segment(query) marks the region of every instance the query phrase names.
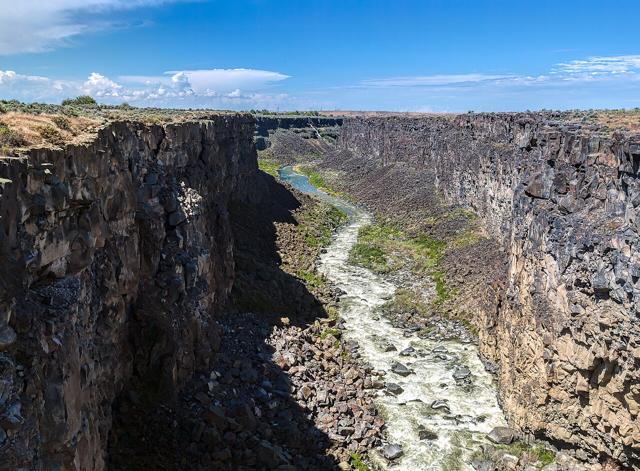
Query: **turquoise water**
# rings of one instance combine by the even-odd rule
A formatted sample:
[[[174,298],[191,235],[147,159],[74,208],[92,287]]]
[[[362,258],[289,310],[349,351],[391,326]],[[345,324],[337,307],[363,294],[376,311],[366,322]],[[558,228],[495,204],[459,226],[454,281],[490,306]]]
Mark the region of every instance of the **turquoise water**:
[[[318,198],[336,207],[346,213],[351,218],[362,212],[363,211],[341,198],[329,194],[320,190],[311,184],[306,176],[295,172],[291,166],[287,166],[278,169],[278,174],[281,180],[287,183],[294,188],[301,192]]]

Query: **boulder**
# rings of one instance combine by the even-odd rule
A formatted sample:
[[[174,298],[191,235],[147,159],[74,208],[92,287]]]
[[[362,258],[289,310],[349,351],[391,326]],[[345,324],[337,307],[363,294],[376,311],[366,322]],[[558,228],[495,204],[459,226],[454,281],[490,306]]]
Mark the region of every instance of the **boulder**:
[[[401,376],[408,376],[408,375],[413,373],[408,367],[403,364],[398,362],[394,362],[391,366],[391,371]]]
[[[492,429],[487,436],[488,440],[496,444],[508,444],[512,443],[515,437],[514,430],[508,427],[499,426]]]
[[[404,391],[402,387],[395,383],[387,383],[386,386],[386,390],[390,393],[394,395],[398,395],[402,393]]]
[[[385,458],[392,461],[397,459],[403,455],[403,452],[401,446],[397,444],[386,444],[382,449],[382,453]]]
[[[454,370],[453,377],[456,381],[464,379],[470,376],[472,374],[471,373],[470,369],[465,366],[460,367]]]

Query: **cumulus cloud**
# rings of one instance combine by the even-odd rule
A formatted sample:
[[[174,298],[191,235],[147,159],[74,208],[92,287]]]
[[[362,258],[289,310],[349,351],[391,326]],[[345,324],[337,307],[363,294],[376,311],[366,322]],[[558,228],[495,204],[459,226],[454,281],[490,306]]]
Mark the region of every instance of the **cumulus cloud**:
[[[113,97],[115,98],[120,97],[123,91],[123,86],[98,73],[93,72],[84,83],[82,89],[82,93],[99,98],[106,97]]]
[[[72,93],[78,88],[65,81],[60,81],[41,76],[21,74],[11,70],[0,70],[0,97],[11,99],[15,98],[27,101],[51,101],[51,97]]]
[[[0,70],[0,85],[9,85],[14,83],[25,82],[32,82],[44,83],[49,81],[49,79],[45,77],[28,75],[18,74],[14,71],[9,70],[5,71]]]
[[[109,27],[109,15],[118,10],[131,9],[158,5],[181,0],[44,0],[0,0],[0,55],[45,51],[63,45],[76,36]]]
[[[207,107],[230,107],[228,108],[278,106],[289,98],[285,93],[264,93],[273,83],[283,80],[289,76],[276,72],[250,69],[213,69],[209,70],[167,72],[159,76],[124,76],[113,79],[97,72],[92,72],[86,80],[66,81],[37,76],[24,75],[11,71],[0,71],[0,97],[32,101],[58,102],[65,98],[83,94],[90,95],[104,103],[120,103],[125,101],[140,106]]]

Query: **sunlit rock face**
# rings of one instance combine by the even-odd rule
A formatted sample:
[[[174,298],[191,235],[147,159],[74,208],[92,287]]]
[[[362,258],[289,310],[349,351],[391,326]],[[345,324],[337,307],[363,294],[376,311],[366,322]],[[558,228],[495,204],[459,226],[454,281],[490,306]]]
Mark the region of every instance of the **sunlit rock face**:
[[[637,219],[640,208],[640,136],[620,133],[606,133],[595,126],[566,125],[540,113],[522,114],[472,114],[459,116],[410,118],[405,117],[346,119],[341,132],[341,143],[354,172],[387,175],[392,171],[430,181],[446,202],[463,205],[476,211],[488,236],[499,243],[507,268],[506,285],[490,305],[478,305],[473,320],[479,331],[482,355],[500,365],[500,395],[510,421],[524,431],[581,448],[592,456],[608,456],[630,465],[640,461],[640,319],[640,244]],[[390,178],[381,189],[370,183],[368,193],[378,192],[376,200],[409,199],[414,187],[392,186]]]
[[[131,123],[113,123],[101,130],[93,142],[57,150],[34,150],[24,159],[0,160],[0,259],[0,392],[2,468],[104,470],[114,398],[133,380],[147,382],[154,393],[173,393],[195,370],[211,361],[220,340],[212,317],[228,295],[234,278],[233,243],[228,208],[232,201],[251,199],[259,189],[252,180],[257,170],[251,117],[227,115],[196,122],[149,126]]]

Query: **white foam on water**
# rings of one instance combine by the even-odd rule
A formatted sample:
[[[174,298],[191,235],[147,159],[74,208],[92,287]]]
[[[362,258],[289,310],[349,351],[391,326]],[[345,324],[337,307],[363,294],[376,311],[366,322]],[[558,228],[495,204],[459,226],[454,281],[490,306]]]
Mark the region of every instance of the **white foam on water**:
[[[377,405],[385,416],[388,443],[400,444],[404,455],[389,466],[392,470],[421,471],[445,470],[449,471],[473,469],[470,465],[471,458],[486,441],[485,435],[494,427],[507,425],[498,403],[496,389],[493,379],[480,360],[476,346],[456,341],[440,342],[415,336],[405,337],[403,330],[392,326],[389,321],[379,316],[377,308],[393,297],[396,286],[369,270],[351,265],[347,261],[350,250],[357,240],[358,230],[373,221],[370,214],[334,197],[314,192],[318,196],[346,210],[350,221],[338,231],[327,250],[319,259],[319,269],[330,281],[345,292],[338,307],[345,322],[344,338],[358,342],[361,357],[376,370],[388,372],[384,381],[398,384],[404,391],[398,396],[381,394],[377,400]],[[470,371],[470,385],[458,384],[453,377],[454,370],[465,365]],[[412,370],[413,374],[401,376],[390,371],[394,362],[400,362]],[[421,427],[436,433],[438,438],[420,440],[418,433]],[[449,410],[434,410],[430,405],[436,400],[446,400]],[[411,345],[419,354],[411,357],[400,356],[399,352]],[[440,358],[431,352],[437,345],[446,348],[446,359]],[[380,341],[392,343],[398,350],[386,352]]]

